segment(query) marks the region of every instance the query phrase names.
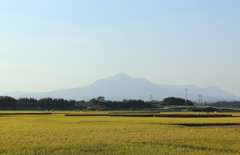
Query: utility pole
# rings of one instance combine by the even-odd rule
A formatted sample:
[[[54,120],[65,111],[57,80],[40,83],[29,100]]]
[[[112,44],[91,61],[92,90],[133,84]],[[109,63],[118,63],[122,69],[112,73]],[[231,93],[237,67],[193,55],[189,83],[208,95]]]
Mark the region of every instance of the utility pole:
[[[199,106],[200,104],[200,93],[199,95]]]
[[[150,95],[150,103],[152,101],[153,95]]]
[[[187,89],[185,89],[185,105],[187,105]]]
[[[199,94],[199,105],[202,104],[202,94]]]

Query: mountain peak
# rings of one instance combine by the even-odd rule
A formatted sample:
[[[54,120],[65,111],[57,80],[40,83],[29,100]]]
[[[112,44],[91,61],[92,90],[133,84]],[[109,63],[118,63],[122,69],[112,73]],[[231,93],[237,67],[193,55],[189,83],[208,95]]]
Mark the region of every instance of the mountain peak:
[[[113,77],[120,77],[121,78],[126,77],[130,77],[130,76],[125,74],[121,72],[117,74]]]
[[[219,89],[219,87],[212,85],[211,85],[206,88],[208,89]]]
[[[120,75],[123,76],[121,75],[125,76],[127,75],[122,72],[119,73],[114,76],[118,76]]]

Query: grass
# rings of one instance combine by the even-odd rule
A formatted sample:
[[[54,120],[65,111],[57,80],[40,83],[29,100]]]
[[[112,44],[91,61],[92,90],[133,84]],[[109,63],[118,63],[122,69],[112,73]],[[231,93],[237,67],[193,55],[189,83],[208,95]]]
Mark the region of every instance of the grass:
[[[184,126],[187,125],[217,125],[240,124],[240,117],[218,118],[164,118],[160,117],[156,118],[152,117],[110,117],[106,116],[96,117],[79,117],[75,116],[69,117],[64,116],[65,113],[77,113],[72,111],[62,112],[55,111],[52,115],[16,115],[0,116],[0,154],[87,154],[239,154],[240,146],[239,142],[240,134],[240,128],[223,128],[219,127],[211,128],[205,126],[200,128],[196,127]],[[90,113],[97,113],[95,112],[78,112],[83,114]],[[240,113],[233,113],[233,116],[240,116]],[[106,112],[96,112],[99,113],[108,113]]]

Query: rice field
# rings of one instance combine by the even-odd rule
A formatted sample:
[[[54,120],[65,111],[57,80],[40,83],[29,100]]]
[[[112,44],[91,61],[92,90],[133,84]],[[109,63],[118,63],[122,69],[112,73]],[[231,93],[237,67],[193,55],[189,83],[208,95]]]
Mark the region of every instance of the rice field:
[[[83,116],[85,117],[74,116],[68,117],[64,115],[67,113],[76,113],[71,111],[58,111],[54,112],[50,115],[6,115],[9,111],[4,112],[0,112],[0,153],[1,155],[10,154],[16,155],[23,154],[69,154],[239,154],[240,146],[239,142],[240,136],[240,117],[240,113],[230,113],[237,117],[198,118],[181,118],[147,117],[120,117],[98,116]],[[84,114],[105,114],[109,112],[78,112]],[[172,114],[185,114],[183,113],[171,113]],[[27,113],[37,113],[28,111]],[[189,114],[197,114],[195,113],[186,113]],[[1,113],[6,113],[2,116]]]

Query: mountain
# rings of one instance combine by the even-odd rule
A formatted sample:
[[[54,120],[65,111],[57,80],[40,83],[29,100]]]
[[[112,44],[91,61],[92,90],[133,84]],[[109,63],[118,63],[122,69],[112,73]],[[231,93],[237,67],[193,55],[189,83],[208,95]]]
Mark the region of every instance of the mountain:
[[[14,91],[16,92],[9,92],[2,95],[15,96],[23,96],[29,93],[26,92],[18,91]]]
[[[66,89],[56,90],[51,92],[37,93],[38,92],[30,93],[18,92],[2,94],[11,96],[15,98],[26,97],[33,97],[38,99],[48,97],[55,98],[59,98],[81,100],[89,100],[96,97],[100,96],[104,96],[108,100],[136,99],[149,100],[152,94],[154,100],[161,100],[167,97],[176,97],[185,98],[185,89],[188,89],[188,99],[196,101],[199,94],[203,94],[203,99],[213,100],[237,99],[237,97],[231,94],[226,92],[215,86],[211,86],[206,88],[202,88],[192,85],[182,86],[162,85],[158,85],[154,84],[143,78],[133,78],[123,73],[120,73],[114,76],[102,79],[100,79],[90,85],[82,87]]]
[[[190,93],[191,95],[191,99],[198,102],[199,94],[201,94],[204,101],[213,102],[221,100],[231,101],[234,100],[239,100],[240,98],[229,93],[216,86],[210,86],[206,88],[201,88],[197,86],[193,85],[182,85],[184,86],[168,85],[158,84],[156,85],[164,89],[169,90],[176,92],[182,92],[186,89],[187,89],[188,95],[188,97]],[[195,100],[193,99],[194,97],[195,99]]]
[[[149,100],[149,95],[151,94],[157,97],[154,99],[162,100],[165,96],[169,96],[172,92],[161,88],[143,78],[133,78],[129,76],[122,73],[120,73],[116,75],[115,76],[103,79],[98,80],[90,85],[88,86],[75,88],[58,90],[50,92],[42,93],[31,93],[26,96],[37,98],[49,97],[56,98],[74,99],[77,100],[89,100],[93,98],[95,98],[99,96],[103,96],[108,100],[115,100],[132,99],[136,99]]]

